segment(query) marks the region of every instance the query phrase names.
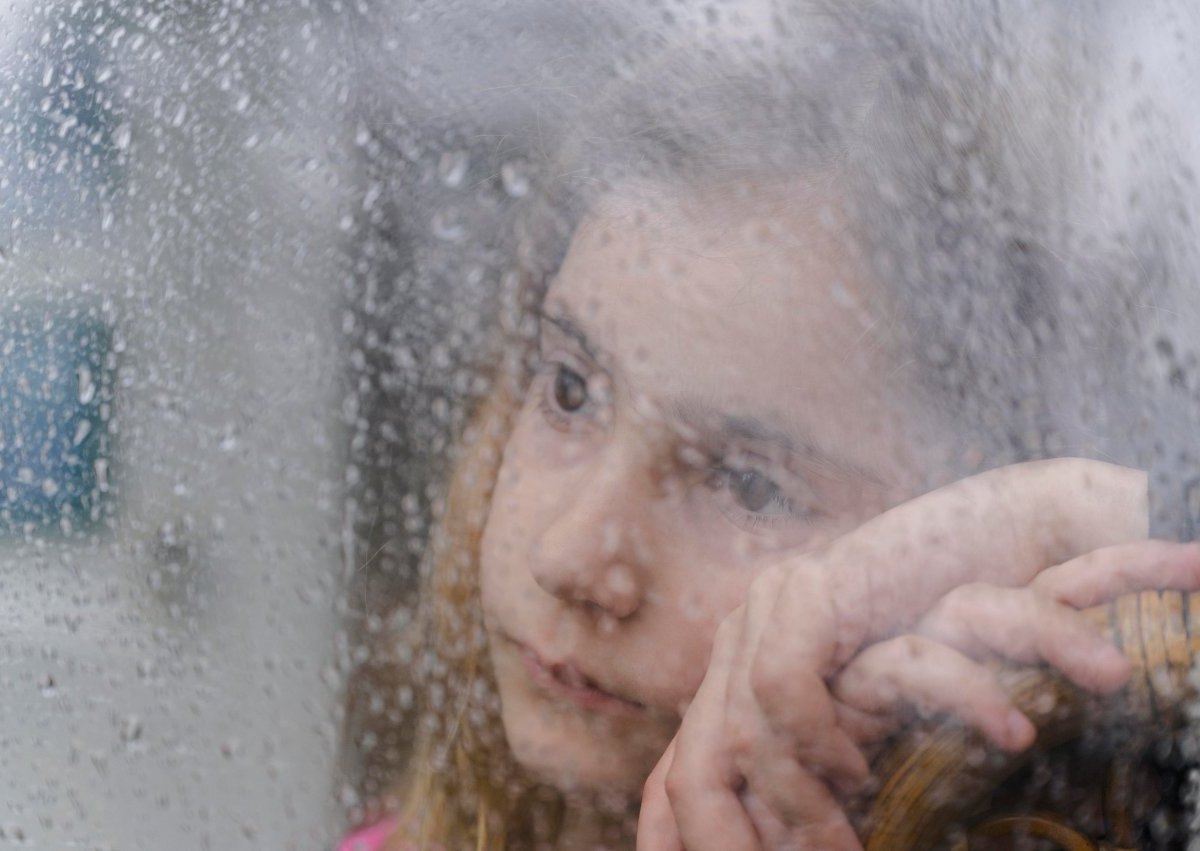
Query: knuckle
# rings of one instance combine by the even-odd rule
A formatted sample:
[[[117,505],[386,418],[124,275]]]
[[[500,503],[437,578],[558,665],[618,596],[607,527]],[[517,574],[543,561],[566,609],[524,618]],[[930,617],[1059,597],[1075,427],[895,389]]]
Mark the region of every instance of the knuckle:
[[[763,570],[749,587],[747,594],[746,609],[748,614],[755,616],[762,616],[769,612],[779,597],[779,588],[782,576],[781,568],[773,565]]]
[[[956,611],[966,614],[973,614],[985,606],[992,600],[999,589],[995,586],[981,582],[973,582],[956,588],[946,596]]]
[[[667,772],[663,779],[663,790],[668,801],[673,805],[678,805],[681,801],[685,801],[689,795],[691,783],[687,772],[683,771],[676,762]]]
[[[983,584],[973,583],[969,585],[960,586],[950,591],[934,606],[925,622],[929,631],[940,639],[954,642],[958,640],[964,630],[969,633],[973,631],[975,621],[987,605]]]
[[[1019,615],[1023,616],[1023,620],[1031,621],[1034,627],[1040,622],[1047,623],[1056,620],[1075,622],[1077,610],[1044,595],[1038,594],[1031,594],[1026,606],[1019,610]]]
[[[760,652],[752,662],[749,673],[749,679],[751,691],[760,704],[769,705],[774,704],[786,696],[788,689],[788,679],[785,674],[785,668],[770,654]]]
[[[936,606],[934,611],[942,619],[948,621],[960,621],[966,619],[975,608],[975,596],[971,589],[973,585],[960,586],[947,593]]]
[[[735,764],[742,765],[758,751],[758,740],[752,731],[743,726],[739,727],[730,731],[728,736],[729,748]]]
[[[912,635],[906,635],[895,639],[894,647],[901,659],[908,662],[915,662],[923,660],[928,654],[929,649],[928,645],[922,638]]]

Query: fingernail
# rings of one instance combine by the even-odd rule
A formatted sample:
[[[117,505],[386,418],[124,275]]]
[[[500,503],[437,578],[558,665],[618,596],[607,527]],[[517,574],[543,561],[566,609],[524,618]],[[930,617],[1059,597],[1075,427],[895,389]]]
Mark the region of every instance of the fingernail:
[[[1127,666],[1129,661],[1125,653],[1118,647],[1110,643],[1105,643],[1105,649],[1111,661],[1114,665]]]
[[[1099,658],[1105,669],[1111,672],[1111,678],[1107,685],[1114,690],[1121,688],[1126,683],[1132,672],[1132,666],[1125,653],[1113,645],[1106,642]]]
[[[1031,744],[1036,737],[1036,729],[1028,718],[1018,710],[1014,709],[1009,711],[1006,719],[1007,741],[1011,750],[1023,750]]]

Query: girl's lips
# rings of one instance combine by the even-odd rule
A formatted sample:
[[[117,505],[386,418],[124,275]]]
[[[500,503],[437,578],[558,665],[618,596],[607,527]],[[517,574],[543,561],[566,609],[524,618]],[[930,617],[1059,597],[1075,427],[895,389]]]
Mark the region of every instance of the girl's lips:
[[[547,692],[571,702],[586,710],[615,715],[626,715],[639,712],[645,708],[642,704],[623,698],[606,691],[568,662],[556,664],[545,662],[533,649],[520,645],[520,653],[527,673],[533,682]]]

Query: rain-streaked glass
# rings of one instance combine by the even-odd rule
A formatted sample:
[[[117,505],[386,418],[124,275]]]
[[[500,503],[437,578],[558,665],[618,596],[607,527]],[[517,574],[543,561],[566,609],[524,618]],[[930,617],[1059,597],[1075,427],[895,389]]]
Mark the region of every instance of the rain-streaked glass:
[[[569,848],[582,814],[602,847],[630,847],[643,783],[710,668],[707,644],[766,562],[793,566],[927,492],[1008,464],[1066,457],[1148,472],[1150,535],[1189,541],[1200,525],[1199,123],[1189,97],[1200,75],[1200,16],[1186,2],[1047,4],[772,2],[246,0],[19,0],[0,12],[0,561],[0,848],[334,848],[356,829],[510,849],[533,836]],[[1052,807],[1055,823],[1116,847],[1185,845],[1195,804],[1194,684],[1181,688],[1180,730],[1109,718],[1069,747],[1016,767],[990,810],[978,805],[952,826],[984,848],[988,817]],[[1116,636],[1177,667],[1193,626],[1166,596],[1161,610],[1113,605]],[[551,729],[563,704],[579,717],[652,709],[653,721],[606,739],[619,771]],[[1135,802],[1133,835],[1087,795],[1093,765],[1130,771],[1162,800]],[[753,406],[767,386],[807,427],[781,436],[758,417],[728,416],[721,400]],[[805,457],[804,474],[769,476],[773,454],[710,446],[709,430]],[[897,741],[908,744],[961,722],[907,706]],[[997,763],[996,753],[971,743],[947,778]],[[857,819],[883,791],[839,799]],[[1131,763],[1111,758],[1138,735],[1152,739]],[[1162,683],[1146,677],[1159,718],[1171,716]],[[753,799],[753,772],[739,765],[732,791]],[[695,583],[678,581],[680,552],[694,560]],[[1048,714],[1070,700],[1042,683]],[[920,630],[916,617],[874,642]],[[797,290],[772,290],[794,268]]]

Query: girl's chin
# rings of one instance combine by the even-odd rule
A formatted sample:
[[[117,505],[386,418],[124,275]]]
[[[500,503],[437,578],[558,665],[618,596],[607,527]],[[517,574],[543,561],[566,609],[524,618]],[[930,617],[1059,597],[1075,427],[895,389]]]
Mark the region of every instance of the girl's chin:
[[[513,757],[532,778],[567,793],[609,794],[632,800],[640,796],[642,787],[657,758],[649,748],[635,748],[628,738],[606,736],[579,716],[534,711],[521,713],[523,717],[512,719],[505,713],[505,732]]]

